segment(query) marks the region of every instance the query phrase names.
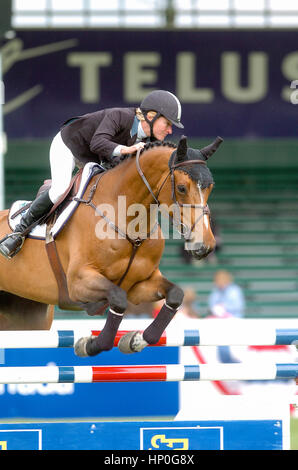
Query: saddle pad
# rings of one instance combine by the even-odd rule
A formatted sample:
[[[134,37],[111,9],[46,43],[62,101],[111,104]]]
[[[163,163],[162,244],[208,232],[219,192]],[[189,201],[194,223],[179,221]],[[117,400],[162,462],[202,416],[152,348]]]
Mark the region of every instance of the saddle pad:
[[[59,216],[51,230],[51,233],[54,239],[63,228],[68,221],[71,217],[79,204],[78,202],[72,201],[63,211]],[[93,162],[88,162],[84,167],[78,192],[77,191],[76,197],[82,198],[87,187],[93,175],[95,169],[102,168],[100,165]],[[23,207],[27,205],[29,201],[24,201],[20,200],[14,202],[11,207],[8,220],[11,229],[14,230],[17,224],[19,223],[22,216],[26,211],[26,210],[21,213],[16,217],[12,219],[11,216]],[[46,235],[46,224],[42,224],[37,226],[30,232],[29,237],[39,239],[45,239]]]

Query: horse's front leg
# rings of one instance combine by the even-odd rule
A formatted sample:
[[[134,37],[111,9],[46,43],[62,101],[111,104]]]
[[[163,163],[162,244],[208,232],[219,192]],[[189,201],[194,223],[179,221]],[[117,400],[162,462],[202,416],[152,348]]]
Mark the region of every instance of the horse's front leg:
[[[118,345],[119,349],[125,353],[139,352],[149,344],[156,344],[159,340],[162,334],[174,317],[182,303],[184,294],[182,289],[178,286],[172,283],[162,276],[158,269],[150,279],[137,284],[128,292],[128,299],[133,303],[139,303],[142,301],[152,301],[165,298],[165,302],[157,316],[149,326],[145,329],[143,333],[139,332],[131,332],[121,338]]]
[[[103,351],[107,351],[113,348],[116,335],[125,311],[127,307],[127,296],[125,291],[100,274],[93,268],[80,269],[75,275],[69,277],[68,283],[69,287],[69,294],[72,300],[81,304],[96,304],[101,300],[105,300],[109,303],[109,308],[105,325],[99,336],[95,337],[80,338],[75,345],[75,352],[79,357],[93,356]]]

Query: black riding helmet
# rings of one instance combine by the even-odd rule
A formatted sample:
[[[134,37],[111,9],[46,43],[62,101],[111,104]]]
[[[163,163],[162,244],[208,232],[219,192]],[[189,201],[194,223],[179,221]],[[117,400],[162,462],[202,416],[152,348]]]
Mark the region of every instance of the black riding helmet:
[[[155,90],[147,95],[140,104],[140,108],[143,114],[146,121],[150,126],[151,132],[151,140],[156,140],[153,134],[153,125],[155,121],[158,117],[163,116],[167,119],[178,128],[184,128],[184,127],[180,120],[181,118],[181,105],[177,97],[173,94],[167,91],[161,90]],[[147,118],[147,112],[154,111],[157,113],[151,121]]]

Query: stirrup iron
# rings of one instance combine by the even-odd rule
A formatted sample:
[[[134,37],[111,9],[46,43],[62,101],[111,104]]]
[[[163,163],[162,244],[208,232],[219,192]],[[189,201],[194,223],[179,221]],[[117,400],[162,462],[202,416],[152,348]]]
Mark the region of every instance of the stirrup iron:
[[[0,252],[2,256],[3,256],[7,259],[11,260],[22,248],[26,238],[21,232],[13,232],[9,234],[8,234],[1,240],[0,241],[0,246],[1,244],[1,243],[6,241],[7,239],[12,237],[15,236],[20,236],[22,240],[21,244],[12,252],[11,253],[10,255],[5,253],[6,252],[1,251],[1,247],[0,250]]]

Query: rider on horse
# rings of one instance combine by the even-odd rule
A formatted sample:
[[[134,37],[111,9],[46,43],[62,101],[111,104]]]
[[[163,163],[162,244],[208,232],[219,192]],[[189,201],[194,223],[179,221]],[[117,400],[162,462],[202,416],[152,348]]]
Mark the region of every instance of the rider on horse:
[[[103,164],[118,163],[123,155],[134,153],[145,145],[146,140],[152,141],[156,140],[163,141],[167,135],[172,133],[172,125],[183,128],[181,121],[181,106],[177,97],[168,91],[156,90],[147,95],[141,103],[139,108],[111,108],[98,111],[81,116],[71,118],[64,123],[60,131],[53,140],[50,149],[50,161],[52,182],[50,189],[40,193],[23,216],[13,232],[6,237],[0,244],[0,253],[9,260],[21,249],[26,236],[25,231],[34,223],[49,212],[52,207],[64,193],[69,186],[75,166],[82,166],[91,161]]]

